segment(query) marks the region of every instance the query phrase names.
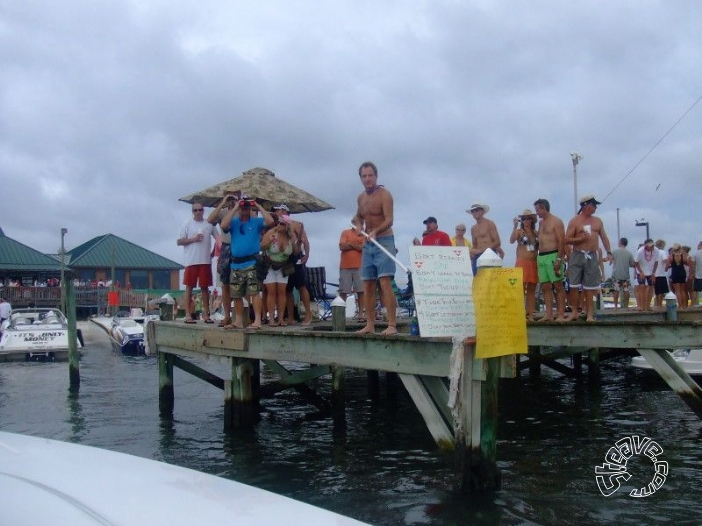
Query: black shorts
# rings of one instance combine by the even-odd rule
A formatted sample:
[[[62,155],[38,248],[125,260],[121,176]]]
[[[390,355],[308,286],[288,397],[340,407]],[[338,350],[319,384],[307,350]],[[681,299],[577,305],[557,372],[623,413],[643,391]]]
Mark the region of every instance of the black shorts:
[[[693,290],[696,292],[702,292],[702,278],[695,278],[694,281],[693,286]]]
[[[655,295],[666,295],[669,291],[667,277],[663,276],[656,276],[654,285]]]
[[[293,274],[289,276],[287,290],[290,291],[294,288],[298,289],[298,290],[302,287],[306,287],[306,279],[305,264],[295,264],[295,269]]]
[[[221,249],[220,255],[218,259],[218,263],[217,268],[222,284],[230,284],[231,266],[230,268],[231,260],[231,245],[223,242]]]

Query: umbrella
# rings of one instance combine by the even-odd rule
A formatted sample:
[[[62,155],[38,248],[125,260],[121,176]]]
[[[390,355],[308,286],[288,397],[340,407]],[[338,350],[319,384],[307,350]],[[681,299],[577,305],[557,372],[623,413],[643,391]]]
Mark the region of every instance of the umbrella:
[[[287,182],[275,176],[273,172],[264,168],[253,168],[246,171],[240,176],[204,189],[179,199],[188,203],[199,202],[206,206],[215,207],[227,193],[244,194],[256,200],[263,206],[268,209],[277,204],[284,203],[289,207],[291,213],[317,212],[335,208],[332,205]]]

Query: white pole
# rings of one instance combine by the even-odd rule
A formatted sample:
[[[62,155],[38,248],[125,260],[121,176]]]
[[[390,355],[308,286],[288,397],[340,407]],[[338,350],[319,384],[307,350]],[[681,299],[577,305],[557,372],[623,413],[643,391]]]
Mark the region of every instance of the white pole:
[[[367,233],[362,230],[358,229],[357,225],[351,224],[351,228],[358,230],[370,241],[375,245],[384,253],[389,257],[406,272],[410,272],[408,268],[393,255],[379,243],[374,239],[370,237]]]
[[[577,214],[579,210],[578,202],[577,187],[577,166],[582,157],[579,153],[574,152],[570,154],[572,159],[573,167],[574,191],[574,203],[575,213]]]

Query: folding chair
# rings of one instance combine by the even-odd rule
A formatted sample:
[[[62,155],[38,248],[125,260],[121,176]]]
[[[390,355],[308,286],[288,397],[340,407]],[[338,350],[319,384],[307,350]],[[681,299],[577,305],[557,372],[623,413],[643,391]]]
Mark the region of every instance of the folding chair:
[[[326,292],[326,285],[336,286],[338,289],[338,284],[330,283],[326,283],[326,272],[325,267],[305,267],[306,274],[307,288],[309,293],[311,302],[315,302],[319,308],[320,319],[325,320],[331,317],[332,312],[331,303],[337,296]]]
[[[412,318],[415,312],[415,303],[413,293],[412,273],[408,273],[408,282],[407,287],[403,290],[399,289],[394,279],[392,281],[393,289],[397,302],[398,307],[407,313],[407,317]]]

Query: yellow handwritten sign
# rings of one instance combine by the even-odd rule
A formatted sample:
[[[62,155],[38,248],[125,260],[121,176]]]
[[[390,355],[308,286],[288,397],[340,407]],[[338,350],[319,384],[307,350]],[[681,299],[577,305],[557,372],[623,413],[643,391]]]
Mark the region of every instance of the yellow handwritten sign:
[[[527,353],[527,342],[526,319],[524,304],[522,268],[481,268],[473,280],[473,299],[475,308],[476,330],[476,358],[488,358],[519,353]]]

